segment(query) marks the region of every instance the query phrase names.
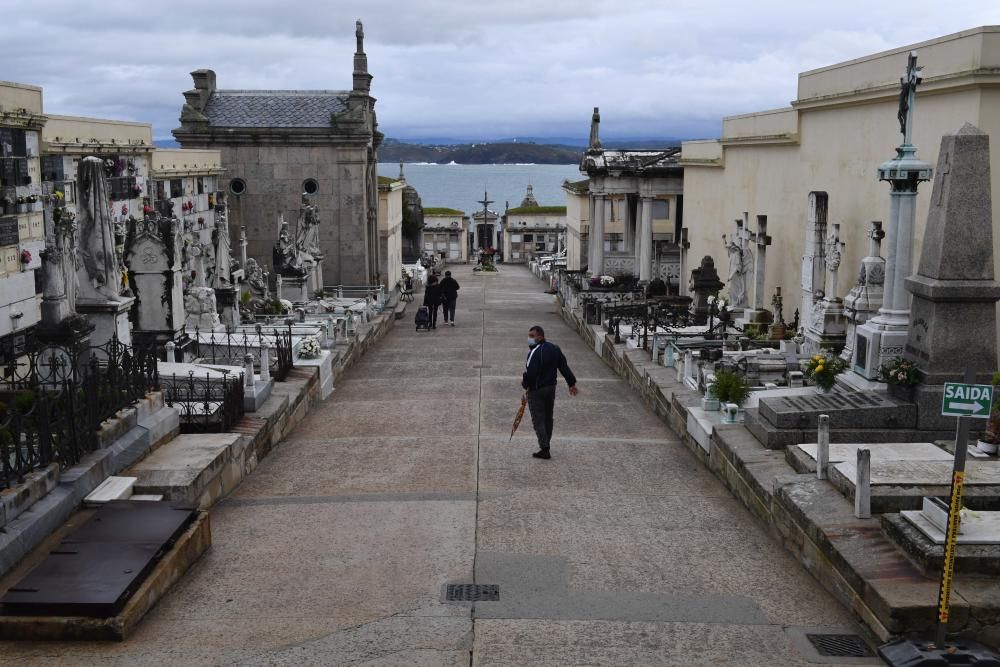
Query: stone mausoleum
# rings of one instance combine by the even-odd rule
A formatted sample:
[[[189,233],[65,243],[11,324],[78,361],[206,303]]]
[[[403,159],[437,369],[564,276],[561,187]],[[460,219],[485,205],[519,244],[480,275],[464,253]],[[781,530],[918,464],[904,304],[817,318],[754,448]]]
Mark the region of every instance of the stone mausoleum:
[[[226,175],[224,185],[229,194],[231,237],[238,238],[240,227],[246,226],[249,256],[268,258],[279,233],[281,217],[294,225],[304,192],[318,208],[323,221],[319,230],[326,284],[372,285],[382,281],[378,231],[378,187],[375,155],[382,138],[377,126],[361,21],[357,22],[357,50],[354,56],[353,86],[351,90],[221,90],[216,87],[216,73],[208,69],[193,71],[194,88],[185,92],[179,127],[172,132],[183,148],[219,148]]]

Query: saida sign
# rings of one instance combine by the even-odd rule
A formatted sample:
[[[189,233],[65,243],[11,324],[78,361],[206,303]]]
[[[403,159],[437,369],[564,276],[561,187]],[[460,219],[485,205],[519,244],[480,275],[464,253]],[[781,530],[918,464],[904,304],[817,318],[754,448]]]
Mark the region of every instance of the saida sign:
[[[942,416],[989,418],[993,402],[993,387],[989,385],[983,385],[959,383],[945,383],[942,407]]]

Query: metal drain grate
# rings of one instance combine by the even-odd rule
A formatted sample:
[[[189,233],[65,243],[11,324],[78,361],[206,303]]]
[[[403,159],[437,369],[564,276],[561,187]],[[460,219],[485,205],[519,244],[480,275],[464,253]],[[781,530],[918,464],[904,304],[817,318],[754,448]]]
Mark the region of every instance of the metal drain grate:
[[[447,584],[445,594],[445,600],[455,602],[470,602],[499,601],[499,585],[471,584]]]
[[[859,658],[874,657],[873,653],[867,644],[860,636],[853,634],[806,634],[806,637],[820,656],[829,657],[854,657]]]

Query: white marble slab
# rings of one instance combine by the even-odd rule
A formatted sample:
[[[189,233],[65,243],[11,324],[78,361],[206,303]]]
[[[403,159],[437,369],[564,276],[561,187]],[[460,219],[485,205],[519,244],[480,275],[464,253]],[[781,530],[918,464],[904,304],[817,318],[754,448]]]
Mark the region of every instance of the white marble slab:
[[[872,446],[871,482],[872,486],[950,486],[954,464],[951,460],[945,461],[874,461],[875,446]],[[968,461],[965,480],[965,486],[1000,485],[1000,461]],[[856,461],[845,461],[834,466],[852,484],[855,477]]]
[[[137,480],[135,477],[129,477],[111,476],[106,479],[89,494],[84,500],[85,505],[90,507],[99,506],[113,500],[123,500],[131,497],[133,488]]]
[[[1000,545],[1000,512],[976,512],[967,514],[961,522],[961,531],[957,537],[957,545]],[[932,541],[936,544],[945,544],[945,534],[919,510],[904,510],[900,514]]]
[[[912,443],[886,443],[852,444],[830,443],[829,448],[829,461],[832,463],[848,461],[855,462],[858,449],[866,448],[871,450],[871,461],[953,461],[953,455],[932,443],[924,442]],[[805,443],[795,446],[815,461],[816,456],[817,443]]]
[[[163,494],[135,494],[130,497],[130,500],[141,501],[157,502],[163,500]]]

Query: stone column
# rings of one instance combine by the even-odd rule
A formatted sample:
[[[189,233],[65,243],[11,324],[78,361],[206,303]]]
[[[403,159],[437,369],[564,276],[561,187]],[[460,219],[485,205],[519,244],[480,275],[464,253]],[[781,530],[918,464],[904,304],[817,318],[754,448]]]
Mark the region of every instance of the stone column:
[[[641,238],[640,222],[643,218],[645,206],[644,205],[644,198],[639,197],[637,205],[637,210],[636,219],[634,222],[636,226],[636,232],[632,237],[633,244],[627,248],[634,256],[637,262],[641,251],[640,244]]]
[[[802,258],[801,283],[800,328],[807,330],[811,324],[812,309],[817,298],[816,294],[824,283],[824,266],[826,229],[827,225],[828,197],[827,193],[813,190],[808,197],[808,213],[806,225],[805,251]]]
[[[687,228],[681,228],[679,244],[680,252],[679,287],[679,296],[689,296],[689,287],[688,264],[687,256],[690,245]]]
[[[631,215],[631,207],[628,195],[626,195],[625,201],[623,222],[624,234],[623,238],[624,242],[624,247],[627,249],[631,249],[635,243],[634,239],[637,231],[633,226],[636,222]]]
[[[652,197],[644,197],[643,211],[642,212],[640,233],[640,252],[637,258],[639,279],[647,283],[652,277],[652,246],[653,242],[652,213]]]
[[[754,236],[754,240],[757,250],[755,261],[754,276],[755,282],[753,300],[753,307],[756,312],[764,309],[766,257],[766,250],[773,240],[767,234],[767,215],[757,215],[757,231]]]
[[[603,274],[604,255],[605,201],[605,195],[594,195],[594,216],[591,223],[590,238],[590,245],[589,272],[594,276]]]

